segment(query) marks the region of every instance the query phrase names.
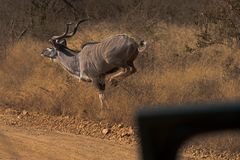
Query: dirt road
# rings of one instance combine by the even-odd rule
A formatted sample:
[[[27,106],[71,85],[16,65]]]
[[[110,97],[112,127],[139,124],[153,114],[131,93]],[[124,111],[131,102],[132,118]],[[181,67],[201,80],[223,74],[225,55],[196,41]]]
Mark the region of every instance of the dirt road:
[[[107,140],[95,138],[79,135],[60,133],[49,133],[42,131],[43,132],[32,130],[13,127],[2,124],[0,126],[0,160],[5,160],[9,159],[14,160],[37,160],[41,159],[52,160],[98,160],[102,159],[107,160],[120,160],[124,159],[133,160],[137,159],[137,155],[135,147],[128,145],[115,143]]]
[[[137,138],[134,130],[131,126],[127,126],[123,124],[112,124],[105,122],[96,122],[89,120],[65,116],[51,116],[35,112],[19,111],[8,109],[0,109],[0,160],[79,160],[120,160],[124,159],[131,160],[135,160],[140,159],[137,148]],[[179,156],[181,160],[187,160],[191,159],[198,160],[202,159],[209,160],[224,160],[228,159],[235,160],[240,160],[240,131],[228,131],[230,132],[202,136],[193,138],[182,147],[179,152]]]

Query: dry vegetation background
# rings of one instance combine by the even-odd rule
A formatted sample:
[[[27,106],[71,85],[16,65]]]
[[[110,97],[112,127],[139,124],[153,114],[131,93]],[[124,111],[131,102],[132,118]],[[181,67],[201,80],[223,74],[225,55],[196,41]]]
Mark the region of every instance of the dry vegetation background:
[[[148,47],[145,53],[139,55],[136,61],[137,73],[126,79],[116,88],[107,87],[108,100],[112,109],[105,118],[111,121],[117,121],[130,122],[134,112],[139,106],[161,104],[178,104],[223,101],[240,99],[240,52],[239,48],[240,28],[240,2],[236,0],[120,0],[61,0],[57,1],[45,0],[0,0],[0,69],[0,105],[21,109],[33,110],[52,114],[80,116],[84,118],[97,119],[99,111],[99,103],[97,93],[92,85],[80,82],[72,77],[58,65],[40,56],[41,51],[45,48],[50,46],[47,41],[51,36],[60,34],[64,31],[65,23],[76,20],[80,18],[91,17],[91,21],[84,24],[80,27],[77,35],[68,41],[70,48],[78,49],[83,42],[93,40],[100,41],[105,38],[118,33],[126,33],[138,40],[145,39],[148,43]]]

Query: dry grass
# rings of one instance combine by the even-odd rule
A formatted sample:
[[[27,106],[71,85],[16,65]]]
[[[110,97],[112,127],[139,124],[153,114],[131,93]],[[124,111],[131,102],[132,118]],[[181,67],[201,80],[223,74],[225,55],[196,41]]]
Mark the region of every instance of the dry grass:
[[[114,88],[107,87],[106,95],[107,94],[109,103],[112,109],[105,118],[112,121],[131,121],[134,111],[140,106],[162,104],[172,104],[195,103],[221,101],[236,99],[239,97],[240,82],[237,68],[239,65],[238,61],[240,53],[233,48],[223,45],[216,44],[190,52],[186,50],[186,46],[196,48],[197,39],[196,34],[198,32],[196,28],[186,27],[171,26],[166,29],[163,36],[157,28],[164,27],[165,23],[161,22],[158,27],[154,26],[155,31],[153,37],[160,33],[160,39],[149,45],[148,52],[153,51],[153,53],[147,53],[154,55],[154,61],[151,62],[146,55],[139,55],[136,64],[139,69],[137,73],[123,81],[118,87]],[[4,68],[0,71],[1,85],[1,104],[15,107],[44,112],[52,114],[67,114],[80,116],[94,119],[98,119],[99,107],[99,103],[96,91],[92,85],[83,83],[79,83],[77,79],[72,78],[69,74],[58,65],[40,56],[41,51],[48,45],[38,40],[28,38],[8,48],[8,56],[4,63]],[[123,32],[123,28],[114,26],[110,24],[103,23],[96,26],[92,26],[91,29],[83,28],[77,36],[69,42],[69,46],[76,49],[83,42],[90,39],[100,40],[114,34]],[[152,64],[144,66],[146,61]],[[31,46],[26,49],[25,46]],[[131,32],[130,35],[135,35]]]
[[[182,8],[176,9],[174,0],[168,3],[153,0],[154,3],[145,2],[135,5],[134,2],[128,4],[137,7],[123,15],[129,6],[125,6],[122,11],[117,12],[113,16],[119,17],[120,22],[116,22],[109,14],[103,16],[108,18],[108,20],[94,23],[87,23],[81,27],[77,35],[68,42],[69,47],[78,49],[82,43],[92,40],[99,41],[114,34],[122,33],[126,33],[136,38],[137,41],[144,39],[148,42],[149,46],[144,54],[140,54],[135,62],[138,72],[125,80],[116,88],[112,88],[108,86],[106,92],[109,103],[112,109],[105,118],[112,121],[118,121],[131,122],[134,112],[140,106],[161,104],[163,105],[176,104],[209,102],[233,100],[239,99],[240,95],[239,91],[240,87],[240,53],[238,49],[238,40],[232,36],[226,31],[228,28],[220,32],[224,27],[222,22],[211,21],[205,17],[205,19],[200,16],[194,18],[191,8],[203,12],[205,3],[197,6],[194,2],[181,4]],[[1,65],[0,76],[0,105],[39,111],[52,114],[62,114],[77,115],[86,118],[98,119],[99,111],[99,104],[97,94],[93,86],[89,84],[79,83],[77,79],[72,78],[69,74],[58,65],[40,56],[41,50],[50,45],[40,39],[29,36],[21,41],[7,47],[7,57]],[[88,8],[88,12],[96,17],[103,11],[100,6],[97,5],[92,8]],[[208,39],[201,38],[201,34],[205,33],[204,28],[206,22],[208,25]],[[110,2],[114,3],[108,8],[112,13],[116,6],[114,2]],[[195,25],[193,21],[197,19],[200,24]],[[168,6],[161,10],[160,4]],[[204,15],[212,14],[208,9]],[[53,27],[47,26],[48,30],[53,30]],[[176,13],[183,13],[178,15],[173,12],[175,10]],[[48,35],[52,36],[53,32]]]

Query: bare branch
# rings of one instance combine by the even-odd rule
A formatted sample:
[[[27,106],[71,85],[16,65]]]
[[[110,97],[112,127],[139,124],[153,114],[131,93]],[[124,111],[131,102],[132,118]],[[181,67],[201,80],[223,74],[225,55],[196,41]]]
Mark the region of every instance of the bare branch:
[[[20,34],[17,39],[18,42],[24,35],[25,35],[28,30],[28,28],[25,28]]]
[[[76,8],[67,0],[63,0],[64,3],[72,10],[75,17],[75,21],[76,20],[78,16],[78,12]]]

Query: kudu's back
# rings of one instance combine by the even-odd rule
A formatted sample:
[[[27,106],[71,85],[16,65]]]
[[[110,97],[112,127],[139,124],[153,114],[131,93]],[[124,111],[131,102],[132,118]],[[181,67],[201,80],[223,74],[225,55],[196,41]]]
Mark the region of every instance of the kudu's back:
[[[80,54],[80,67],[83,71],[87,73],[91,73],[93,75],[87,75],[90,76],[95,76],[100,73],[104,73],[110,70],[115,67],[124,67],[133,62],[133,60],[137,57],[138,53],[138,45],[133,38],[131,38],[126,35],[118,35],[111,37],[104,40],[103,41],[96,44],[90,44],[85,46],[82,50]]]

